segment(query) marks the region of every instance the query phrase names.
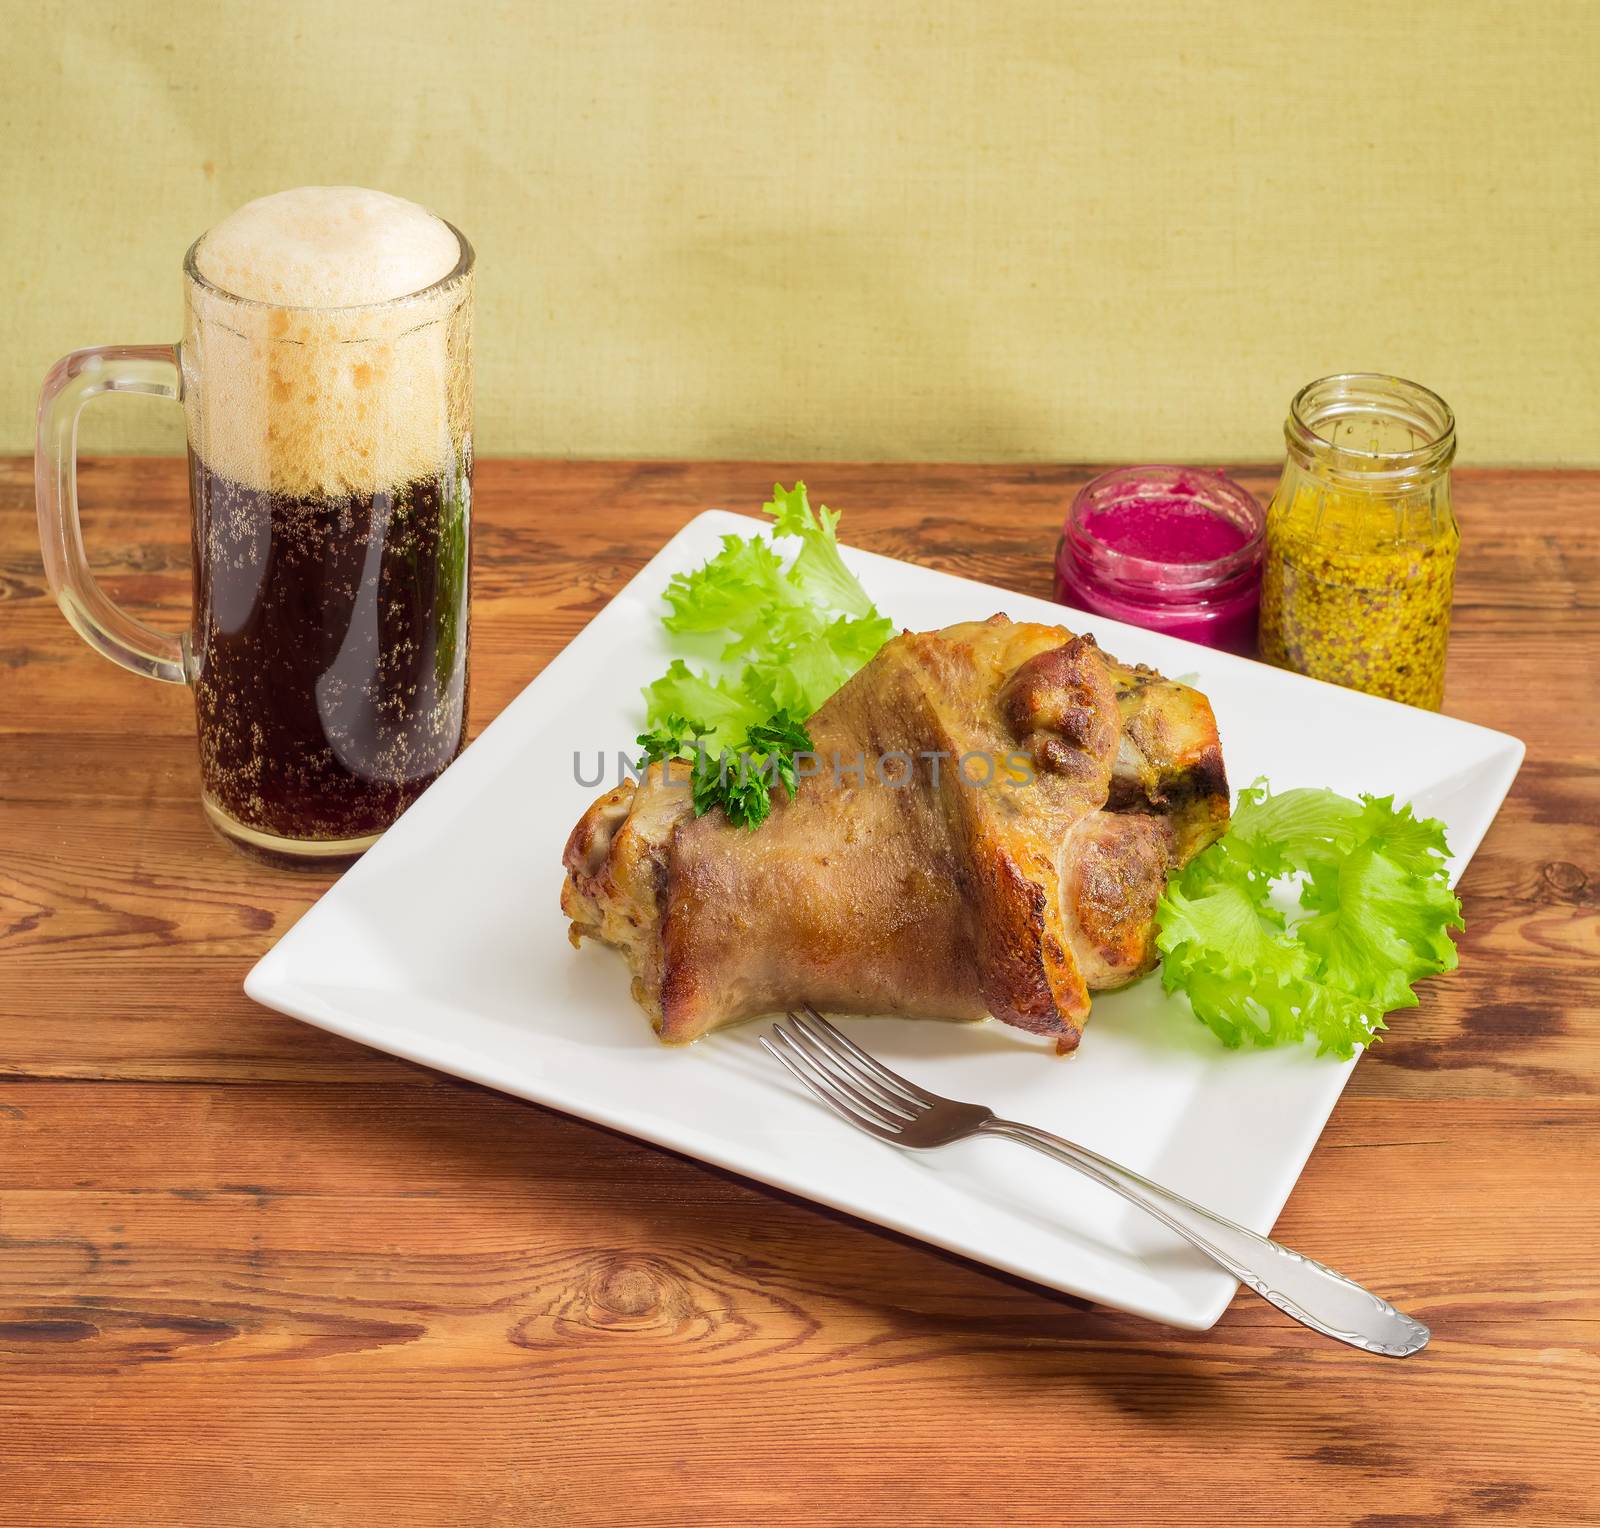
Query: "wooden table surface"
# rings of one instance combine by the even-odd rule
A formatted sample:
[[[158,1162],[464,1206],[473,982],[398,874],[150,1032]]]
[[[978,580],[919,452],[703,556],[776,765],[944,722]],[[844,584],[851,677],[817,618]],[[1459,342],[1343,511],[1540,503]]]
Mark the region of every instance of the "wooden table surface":
[[[1434,983],[1358,1068],[1279,1224],[1280,1235],[1387,1293],[1434,1327],[1432,1347],[1403,1364],[1371,1359],[1311,1336],[1244,1294],[1210,1334],[1181,1334],[1030,1287],[665,1152],[372,1052],[250,1004],[242,975],[328,884],[326,874],[265,870],[213,838],[200,813],[190,697],[114,669],[76,639],[42,586],[27,462],[0,465],[0,1521],[8,1525],[731,1524],[1359,1523],[1369,1526],[1595,1522],[1600,1373],[1600,963],[1600,474],[1461,471],[1457,491],[1464,536],[1446,710],[1526,739],[1529,760],[1463,882],[1462,972]],[[680,525],[708,504],[754,509],[776,477],[804,476],[862,546],[1044,596],[1058,515],[1083,469],[484,461],[478,470],[473,675],[474,727],[491,719]],[[84,464],[87,540],[113,594],[158,623],[183,624],[189,577],[183,464],[140,458]]]

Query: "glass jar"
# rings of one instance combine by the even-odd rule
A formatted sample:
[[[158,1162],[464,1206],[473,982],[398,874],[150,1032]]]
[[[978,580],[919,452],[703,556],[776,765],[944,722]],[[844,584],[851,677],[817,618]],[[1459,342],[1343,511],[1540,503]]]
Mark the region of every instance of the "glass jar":
[[[1056,556],[1055,599],[1089,612],[1233,652],[1252,653],[1255,645],[1264,515],[1254,496],[1220,472],[1161,465],[1117,469],[1095,478],[1078,493],[1067,514]]]
[[[1455,453],[1454,417],[1442,398],[1415,383],[1380,374],[1344,374],[1313,381],[1293,399],[1285,429],[1288,451],[1282,479],[1268,511],[1263,566],[1260,642],[1263,659],[1317,678],[1430,709],[1442,705],[1448,629],[1459,534],[1451,507],[1449,469]]]

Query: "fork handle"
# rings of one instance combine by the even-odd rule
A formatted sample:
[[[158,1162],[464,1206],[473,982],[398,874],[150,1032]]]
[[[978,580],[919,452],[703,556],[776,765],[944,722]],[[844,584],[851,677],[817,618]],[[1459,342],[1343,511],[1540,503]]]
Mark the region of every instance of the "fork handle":
[[[1339,1273],[1196,1204],[1091,1151],[1032,1126],[994,1118],[980,1130],[1026,1145],[1073,1167],[1157,1218],[1282,1312],[1325,1335],[1380,1356],[1405,1357],[1422,1349],[1432,1335],[1426,1326]]]

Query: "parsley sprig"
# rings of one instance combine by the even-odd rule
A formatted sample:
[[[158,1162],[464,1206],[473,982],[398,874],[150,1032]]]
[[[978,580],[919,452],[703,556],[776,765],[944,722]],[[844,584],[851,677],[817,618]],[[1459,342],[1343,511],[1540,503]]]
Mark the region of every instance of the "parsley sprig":
[[[688,757],[692,763],[691,783],[693,808],[697,818],[720,806],[730,824],[752,830],[770,816],[773,790],[780,788],[792,799],[798,786],[796,754],[812,752],[812,740],[804,724],[780,708],[765,721],[749,726],[739,750],[711,755],[704,742],[711,730],[677,713],[669,713],[658,727],[639,735],[636,741],[645,750],[635,766],[642,770],[650,763]]]

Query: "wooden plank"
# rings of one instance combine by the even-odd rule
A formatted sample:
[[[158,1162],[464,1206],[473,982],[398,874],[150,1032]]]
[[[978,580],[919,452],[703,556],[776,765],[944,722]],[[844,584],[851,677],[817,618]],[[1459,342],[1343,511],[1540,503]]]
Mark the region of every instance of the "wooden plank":
[[[670,1478],[689,1436],[718,1451],[709,1418],[729,1406],[749,1421],[728,1464],[742,1477],[783,1481],[787,1449],[833,1447],[916,1495],[913,1460],[930,1451],[948,1471],[933,1511],[984,1490],[997,1459],[1026,1466],[1007,1482],[1014,1511],[1047,1510],[1029,1415],[1069,1397],[1075,1424],[1156,1452],[1125,1477],[1096,1448],[1072,1474],[1071,1500],[1205,1513],[1255,1477],[1254,1449],[1286,1444],[1314,1490],[1351,1475],[1373,1503],[1415,1471],[1414,1501],[1439,1501],[1442,1479],[1523,1487],[1548,1522],[1580,1504],[1600,1281],[1585,1235],[1593,1212],[1578,1193],[1551,1207],[1527,1199],[1521,1148],[1536,1131],[1551,1175],[1581,1185],[1600,1146],[1600,1125],[1586,1104],[1483,1104],[1463,1139],[1456,1104],[1346,1103],[1283,1221],[1287,1237],[1336,1239],[1338,1260],[1401,1296],[1439,1328],[1428,1364],[1357,1368],[1256,1301],[1240,1301],[1209,1337],[1164,1335],[1131,1318],[1081,1307],[610,1134],[458,1083],[427,1090],[125,1087],[89,1158],[60,1127],[93,1105],[94,1084],[0,1087],[7,1168],[9,1306],[0,1312],[0,1355],[41,1360],[18,1424],[45,1445],[98,1404],[98,1385],[111,1383],[165,1419],[153,1438],[115,1412],[70,1446],[102,1467],[159,1466],[174,1433],[202,1432],[215,1409],[273,1414],[295,1396],[354,1438],[363,1423],[409,1440],[388,1468],[423,1471],[414,1451],[424,1427],[514,1452],[560,1481],[576,1521],[604,1521],[566,1461],[627,1438],[623,1479]],[[254,1440],[279,1469],[297,1470],[313,1436],[293,1427],[286,1438]],[[905,1429],[899,1451],[860,1445],[887,1407]],[[1536,1488],[1525,1480],[1527,1459],[1551,1455],[1559,1464]],[[771,1425],[799,1402],[818,1432]],[[937,1404],[941,1392],[968,1398],[956,1419]],[[530,1413],[538,1417],[538,1455],[527,1456]],[[1438,1470],[1440,1450],[1465,1472]]]
[[[1326,1520],[1386,1525],[1594,1521],[1592,1443],[1600,1354],[1595,1163],[1600,1134],[1600,473],[1463,472],[1457,478],[1464,543],[1446,709],[1526,738],[1530,762],[1464,880],[1463,972],[1437,983],[1358,1069],[1279,1225],[1284,1236],[1408,1302],[1439,1334],[1421,1358],[1386,1366],[1328,1346],[1243,1297],[1211,1334],[1182,1334],[1059,1298],[639,1143],[427,1072],[254,1008],[239,991],[243,971],[328,883],[326,874],[268,870],[233,856],[199,815],[189,697],[124,675],[83,648],[42,590],[26,462],[0,463],[0,1510],[4,1524],[643,1523],[1242,1523]],[[863,546],[1043,596],[1061,509],[1093,468],[484,462],[478,475],[473,686],[480,729],[677,528],[708,504],[753,511],[773,480],[805,476]],[[187,619],[188,561],[183,464],[132,459],[86,463],[87,538],[114,594],[172,627]]]

